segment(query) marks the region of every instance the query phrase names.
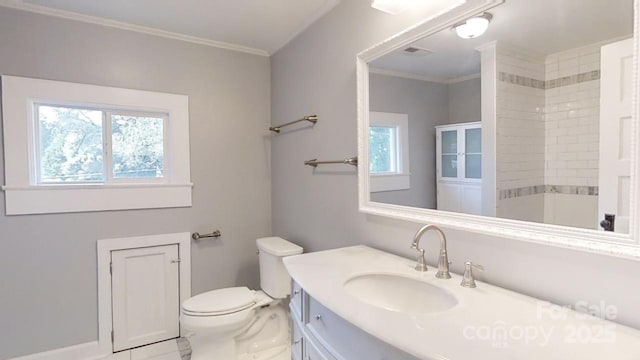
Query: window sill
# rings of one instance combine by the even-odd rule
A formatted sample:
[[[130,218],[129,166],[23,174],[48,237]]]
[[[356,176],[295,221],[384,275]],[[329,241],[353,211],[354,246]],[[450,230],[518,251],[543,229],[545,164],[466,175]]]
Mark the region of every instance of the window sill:
[[[410,174],[398,174],[370,175],[370,191],[373,192],[394,191],[399,190],[405,190],[410,189]]]
[[[188,207],[192,205],[192,183],[183,184],[100,184],[25,186],[3,186],[1,190],[5,191],[6,215],[44,214],[99,211],[163,208]]]

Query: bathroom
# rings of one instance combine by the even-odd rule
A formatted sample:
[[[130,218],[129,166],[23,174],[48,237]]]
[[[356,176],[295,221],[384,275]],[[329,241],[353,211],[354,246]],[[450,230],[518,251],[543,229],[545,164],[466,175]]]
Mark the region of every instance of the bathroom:
[[[307,13],[289,3],[288,18],[305,18],[287,31],[273,29],[278,36],[264,40],[262,32],[252,31],[224,38],[222,29],[206,41],[183,41],[193,38],[162,36],[127,24],[136,22],[125,13],[115,24],[87,16],[73,16],[61,11],[76,4],[75,12],[95,15],[101,11],[82,7],[79,1],[0,1],[0,43],[5,50],[0,57],[0,74],[184,95],[189,96],[189,128],[190,180],[193,184],[191,206],[173,208],[24,215],[7,215],[5,192],[1,192],[3,212],[0,222],[0,238],[4,246],[0,259],[2,273],[0,359],[12,359],[95,342],[99,332],[97,240],[187,232],[207,233],[219,228],[222,237],[191,242],[191,295],[233,286],[260,287],[256,239],[277,235],[304,248],[305,254],[363,244],[413,261],[418,254],[408,246],[422,224],[438,221],[417,221],[360,211],[358,168],[342,164],[308,167],[303,162],[311,159],[334,160],[358,155],[358,100],[357,55],[389,38],[450,8],[457,1],[439,0],[418,5],[395,16],[371,7],[370,0],[313,1],[315,8]],[[466,260],[483,265],[486,271],[476,273],[480,290],[486,283],[557,304],[602,303],[617,307],[616,323],[640,329],[640,293],[636,286],[637,258],[527,241],[485,230],[479,231],[440,222],[445,232],[452,273],[462,275]],[[426,234],[422,242],[431,268],[436,263],[439,246],[436,235]],[[317,124],[298,123],[275,134],[267,129],[311,114],[318,114]],[[245,16],[258,25],[265,9],[255,9]],[[6,184],[6,151],[3,145],[2,183]],[[143,26],[161,27],[152,19]],[[216,2],[218,9],[225,9],[226,3]],[[632,8],[631,1],[622,1],[622,5]],[[493,24],[499,20],[497,7]]]

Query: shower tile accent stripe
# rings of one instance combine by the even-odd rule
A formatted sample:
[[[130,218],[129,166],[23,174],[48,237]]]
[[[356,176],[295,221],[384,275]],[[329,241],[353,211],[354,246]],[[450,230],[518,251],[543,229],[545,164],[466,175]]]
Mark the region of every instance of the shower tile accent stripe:
[[[536,186],[520,187],[522,188],[504,189],[499,191],[498,196],[499,200],[503,200],[507,199],[548,193],[553,194],[579,195],[598,196],[599,191],[597,186],[586,186],[564,185],[534,185]]]
[[[568,86],[589,81],[600,80],[600,70],[594,70],[569,76],[562,77],[545,81],[545,89],[551,89],[559,87]]]
[[[530,186],[517,188],[500,190],[498,195],[500,200],[519,197],[528,196],[545,193],[545,185],[538,185],[534,186]]]
[[[545,89],[545,80],[539,80],[514,74],[510,74],[505,72],[499,72],[499,80],[505,82],[516,85],[524,86],[534,88],[541,89]]]
[[[589,81],[600,80],[600,70],[595,70],[569,76],[561,77],[549,80],[540,80],[504,72],[499,72],[499,81],[517,85],[545,90],[572,85]]]

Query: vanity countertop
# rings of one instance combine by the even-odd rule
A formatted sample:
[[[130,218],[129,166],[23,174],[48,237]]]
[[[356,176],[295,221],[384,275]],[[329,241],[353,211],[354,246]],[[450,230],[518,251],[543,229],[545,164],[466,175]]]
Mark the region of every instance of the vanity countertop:
[[[420,359],[535,359],[582,360],[593,359],[640,360],[640,331],[632,328],[556,306],[528,296],[478,281],[478,288],[464,288],[460,286],[461,276],[452,273],[452,279],[436,279],[433,267],[423,273],[414,270],[415,261],[387,253],[365,246],[355,246],[299,255],[284,258],[285,265],[292,277],[307,293],[336,314],[375,337]],[[420,314],[391,311],[365,303],[345,291],[343,284],[353,276],[367,273],[386,274],[395,274],[420,280],[447,290],[458,299],[458,304],[451,309],[436,313]]]

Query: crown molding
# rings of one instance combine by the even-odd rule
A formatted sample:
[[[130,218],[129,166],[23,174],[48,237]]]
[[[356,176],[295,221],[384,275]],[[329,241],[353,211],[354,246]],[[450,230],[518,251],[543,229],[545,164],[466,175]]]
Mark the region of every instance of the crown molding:
[[[375,74],[390,76],[403,78],[416,80],[446,84],[447,80],[443,78],[433,77],[422,75],[406,72],[386,69],[373,67],[369,66],[369,72]]]
[[[443,84],[450,84],[457,83],[473,79],[480,78],[480,73],[468,75],[452,79],[448,79],[423,75],[400,71],[391,70],[380,68],[376,68],[369,66],[369,72],[375,74],[397,77],[415,80],[431,82]]]
[[[188,35],[129,23],[112,20],[94,16],[81,14],[74,12],[46,7],[27,3],[21,0],[0,0],[0,6],[3,7],[71,20],[135,32],[166,38],[176,40],[212,47],[267,57],[270,55],[268,51],[260,49],[208,39]]]

